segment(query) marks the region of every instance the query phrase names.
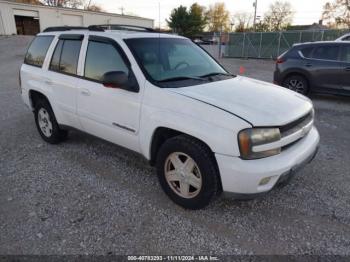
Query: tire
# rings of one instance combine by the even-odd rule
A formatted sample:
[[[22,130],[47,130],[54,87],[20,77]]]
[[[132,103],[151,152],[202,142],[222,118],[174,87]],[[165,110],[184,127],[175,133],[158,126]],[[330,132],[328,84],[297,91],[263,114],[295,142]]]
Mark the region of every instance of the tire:
[[[299,93],[305,95],[307,95],[309,91],[309,86],[308,82],[306,78],[300,75],[292,75],[288,77],[283,81],[282,86]]]
[[[35,104],[34,115],[36,126],[41,137],[45,141],[51,144],[56,144],[66,139],[69,131],[60,129],[54,114],[50,105],[47,100],[38,100]]]
[[[177,204],[187,209],[200,209],[208,205],[213,198],[220,192],[220,180],[217,165],[214,156],[207,146],[201,142],[185,135],[181,135],[168,139],[161,147],[157,155],[157,172],[160,184],[166,194]]]

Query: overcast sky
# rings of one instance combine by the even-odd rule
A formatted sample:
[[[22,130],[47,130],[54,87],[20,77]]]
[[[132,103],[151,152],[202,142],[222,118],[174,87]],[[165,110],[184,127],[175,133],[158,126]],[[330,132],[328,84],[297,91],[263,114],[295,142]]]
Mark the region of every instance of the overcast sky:
[[[124,7],[124,13],[131,13],[135,15],[155,19],[155,26],[158,26],[159,16],[159,2],[160,4],[160,19],[162,27],[166,25],[165,19],[168,18],[172,9],[182,5],[189,7],[192,3],[196,2],[201,5],[208,6],[217,2],[225,2],[227,8],[230,12],[232,16],[233,13],[242,11],[254,13],[253,4],[254,0],[223,0],[219,1],[201,0],[196,1],[190,0],[91,0],[91,2],[102,6],[104,10],[108,12],[121,13],[121,7]],[[319,21],[321,14],[323,5],[330,0],[291,0],[289,1],[292,5],[295,13],[293,24],[311,24]],[[262,16],[269,6],[275,0],[258,0],[258,5],[257,14]]]

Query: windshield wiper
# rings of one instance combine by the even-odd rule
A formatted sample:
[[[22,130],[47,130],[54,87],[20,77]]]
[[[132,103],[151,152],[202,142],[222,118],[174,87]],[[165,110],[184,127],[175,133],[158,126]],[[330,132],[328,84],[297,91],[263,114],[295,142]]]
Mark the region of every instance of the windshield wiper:
[[[177,77],[173,77],[160,80],[156,81],[159,82],[170,82],[174,81],[189,80],[193,80],[206,81],[208,81],[200,77],[196,77],[184,76],[179,76]]]
[[[230,76],[235,77],[233,76],[235,75],[226,73],[218,72],[214,72],[200,76],[200,78],[204,78],[214,76],[221,75],[226,76]]]

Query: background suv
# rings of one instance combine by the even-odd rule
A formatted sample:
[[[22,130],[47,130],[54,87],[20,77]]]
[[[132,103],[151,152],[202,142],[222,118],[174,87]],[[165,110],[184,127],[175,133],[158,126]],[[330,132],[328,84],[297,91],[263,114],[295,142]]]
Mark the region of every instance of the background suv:
[[[311,92],[350,95],[350,42],[315,42],[313,43],[297,44],[279,57],[276,62],[276,69],[274,73],[274,82],[297,92],[304,94],[308,94]]]

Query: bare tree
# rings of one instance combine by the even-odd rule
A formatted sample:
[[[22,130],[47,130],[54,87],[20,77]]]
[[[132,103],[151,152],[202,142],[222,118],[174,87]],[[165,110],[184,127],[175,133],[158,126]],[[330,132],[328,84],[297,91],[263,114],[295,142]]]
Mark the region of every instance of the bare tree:
[[[350,29],[350,0],[334,0],[332,3],[328,2],[324,5],[323,10],[322,18],[326,23],[328,26],[341,28],[345,27]]]
[[[294,12],[290,3],[285,1],[277,1],[270,5],[269,9],[264,15],[264,19],[263,23],[264,23],[266,28],[270,31],[277,31],[281,30],[285,28],[290,24],[291,24],[293,20]]]
[[[44,5],[53,6],[62,7],[77,8],[81,8],[84,6],[85,0],[41,0],[41,1]]]
[[[235,14],[232,18],[232,20],[235,25],[235,31],[238,32],[243,32],[247,31],[251,27],[251,23],[252,19],[253,18],[251,14],[246,12],[238,12],[240,13],[235,13]]]
[[[104,11],[100,5],[95,4],[91,4],[89,5],[84,7],[85,10],[97,12],[102,12]]]
[[[210,6],[208,12],[207,11],[208,26],[210,31],[217,32],[222,30],[228,32],[226,31],[230,31],[230,16],[229,12],[226,8],[225,3],[221,2],[223,3],[214,3],[216,4]]]

